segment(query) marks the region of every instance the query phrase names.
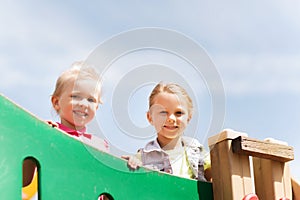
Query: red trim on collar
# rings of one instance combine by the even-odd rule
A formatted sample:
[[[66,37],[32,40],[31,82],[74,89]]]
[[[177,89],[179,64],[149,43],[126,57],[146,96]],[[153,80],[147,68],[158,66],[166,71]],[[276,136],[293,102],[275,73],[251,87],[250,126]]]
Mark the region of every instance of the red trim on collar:
[[[56,123],[58,124],[58,128],[62,130],[71,135],[78,137],[83,136],[89,139],[91,139],[92,135],[90,134],[84,133],[86,132],[86,128],[84,128],[80,130],[75,130],[68,127],[60,123]]]

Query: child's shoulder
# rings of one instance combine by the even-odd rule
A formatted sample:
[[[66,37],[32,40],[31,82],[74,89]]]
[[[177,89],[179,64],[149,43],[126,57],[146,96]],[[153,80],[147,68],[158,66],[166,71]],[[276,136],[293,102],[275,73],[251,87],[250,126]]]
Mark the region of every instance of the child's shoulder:
[[[98,149],[99,150],[103,151],[108,153],[109,151],[109,145],[108,141],[95,135],[92,135],[91,141],[90,139],[88,142],[88,144]]]
[[[162,150],[157,140],[155,139],[151,141],[146,144],[144,148],[140,148],[139,151],[147,152],[156,151],[162,151]]]
[[[187,136],[183,136],[182,139],[182,141],[185,146],[192,147],[203,148],[203,145],[196,139],[192,137]]]

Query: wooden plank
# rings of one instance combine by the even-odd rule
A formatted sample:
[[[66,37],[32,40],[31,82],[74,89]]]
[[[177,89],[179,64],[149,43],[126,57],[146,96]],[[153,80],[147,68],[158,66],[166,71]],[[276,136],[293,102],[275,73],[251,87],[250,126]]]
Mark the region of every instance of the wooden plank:
[[[238,137],[232,141],[233,152],[236,153],[253,156],[253,157],[257,157],[281,162],[285,162],[290,161],[294,159],[294,156],[293,147],[281,144],[274,143],[266,141],[262,141],[242,136]]]
[[[260,199],[269,200],[279,199],[283,197],[287,198],[292,199],[291,180],[288,163],[281,162],[270,160],[259,158],[253,158],[254,174],[255,180],[255,184],[256,192]]]
[[[229,140],[224,140],[214,145],[210,152],[211,153],[212,169],[213,187],[214,195],[214,199],[219,200],[240,200],[246,195],[253,192],[250,169],[249,160],[248,155],[234,154],[231,148],[232,139],[227,139]]]
[[[219,155],[220,149],[219,145],[215,145],[213,149],[211,149],[210,153],[211,159],[211,163],[212,163],[211,167],[212,179],[213,179],[212,183],[213,187],[213,191],[214,199],[219,200],[223,199],[224,194],[223,193],[223,187],[224,185],[223,183],[224,177],[226,181],[225,175],[226,177],[226,173],[224,176],[220,176],[222,166],[226,167],[226,164],[222,162],[226,162],[227,160],[226,156],[225,158],[221,160]],[[231,185],[231,184],[232,183],[228,184]]]
[[[292,183],[291,178],[292,180],[291,176],[290,169],[288,161],[287,163],[281,163],[283,168],[283,184],[285,197],[290,198],[288,199],[293,199],[292,196],[293,195],[292,190]],[[273,162],[275,162],[274,160]]]
[[[246,136],[244,137],[249,136],[246,133],[240,132],[235,131],[231,129],[224,129],[223,131],[218,134],[215,135],[208,138],[208,144],[211,150],[211,147],[212,149],[214,145],[225,140],[232,140],[240,136]]]
[[[293,198],[291,199],[296,200],[300,200],[300,185],[296,180],[292,178],[291,181],[292,187],[292,191],[293,195],[292,193]]]

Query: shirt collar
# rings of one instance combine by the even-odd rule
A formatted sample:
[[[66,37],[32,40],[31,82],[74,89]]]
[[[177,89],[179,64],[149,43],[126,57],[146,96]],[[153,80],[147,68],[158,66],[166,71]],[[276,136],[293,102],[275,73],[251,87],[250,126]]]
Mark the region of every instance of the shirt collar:
[[[83,136],[88,138],[91,139],[91,134],[86,134],[85,131],[86,133],[86,128],[84,128],[80,130],[75,130],[68,127],[60,123],[56,123],[58,124],[58,128],[62,130],[71,135],[79,137],[79,136]]]
[[[144,149],[145,152],[158,151],[163,151],[160,146],[157,139],[156,139],[152,141],[148,143],[147,143]]]
[[[81,129],[79,130],[75,130],[68,127],[60,123],[56,123],[58,124],[58,128],[66,132],[72,132],[85,133],[86,132],[86,128]]]

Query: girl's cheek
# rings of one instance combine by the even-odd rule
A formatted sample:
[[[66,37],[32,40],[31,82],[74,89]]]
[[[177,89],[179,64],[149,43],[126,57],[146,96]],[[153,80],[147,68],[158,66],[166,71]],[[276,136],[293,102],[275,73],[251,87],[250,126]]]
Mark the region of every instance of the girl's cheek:
[[[69,102],[73,105],[79,104],[78,103],[78,101],[74,100],[73,100]]]
[[[95,111],[98,109],[98,104],[93,104],[93,107]]]
[[[157,119],[153,120],[155,124],[159,125],[160,126],[164,124],[165,123],[165,119],[167,118],[161,117],[159,118],[155,118]]]

